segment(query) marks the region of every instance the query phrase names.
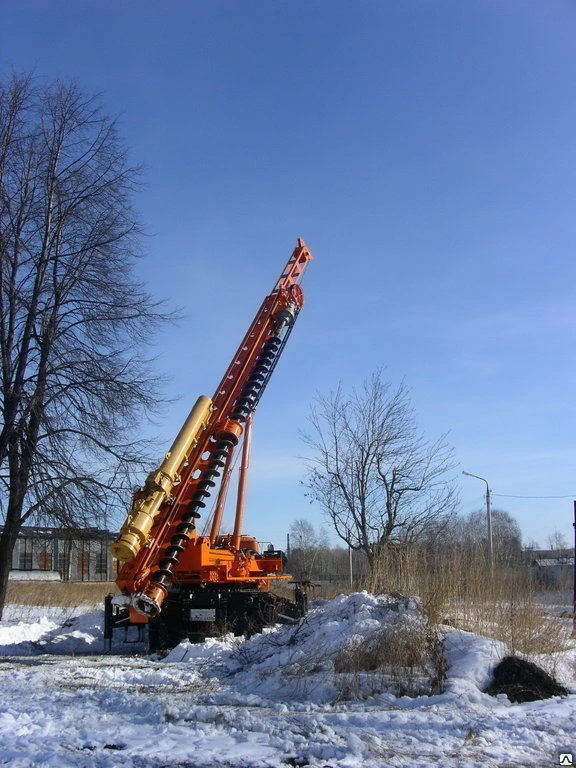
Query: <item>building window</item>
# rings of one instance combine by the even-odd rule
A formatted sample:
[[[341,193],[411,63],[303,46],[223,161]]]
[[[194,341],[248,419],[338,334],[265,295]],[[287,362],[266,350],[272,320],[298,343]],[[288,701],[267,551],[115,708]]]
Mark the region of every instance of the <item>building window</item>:
[[[95,561],[95,567],[96,577],[102,579],[106,579],[108,569],[107,556],[105,552],[101,552],[96,554]]]
[[[33,570],[33,543],[31,539],[27,538],[20,539],[19,550],[18,568],[21,570]]]

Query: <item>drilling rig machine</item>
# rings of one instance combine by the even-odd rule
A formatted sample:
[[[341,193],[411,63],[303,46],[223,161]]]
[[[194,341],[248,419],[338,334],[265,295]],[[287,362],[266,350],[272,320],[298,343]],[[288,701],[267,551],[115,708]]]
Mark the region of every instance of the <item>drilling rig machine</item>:
[[[147,634],[149,651],[172,648],[186,637],[197,641],[220,631],[251,634],[276,621],[295,619],[305,614],[307,598],[304,585],[295,585],[294,601],[279,597],[270,592],[271,581],[292,578],[283,573],[284,554],[270,547],[261,553],[255,539],[242,534],[244,503],[253,414],[281,354],[304,301],[300,281],[312,256],[300,238],[271,293],[265,298],[212,398],[199,397],[160,467],[149,474],[142,489],[134,493],[131,509],[111,552],[122,565],[116,583],[122,595],[106,598],[104,637],[110,651],[115,630],[136,627],[140,636]],[[219,534],[235,454],[242,441],[242,448],[233,534]],[[218,494],[203,533],[197,531],[198,520],[218,482]]]

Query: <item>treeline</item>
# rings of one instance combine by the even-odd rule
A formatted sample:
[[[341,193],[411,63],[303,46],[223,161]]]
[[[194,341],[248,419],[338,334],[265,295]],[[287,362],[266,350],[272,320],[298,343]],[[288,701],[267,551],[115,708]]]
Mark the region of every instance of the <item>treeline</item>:
[[[372,568],[365,553],[362,549],[330,545],[330,534],[323,528],[317,529],[307,520],[296,520],[291,527],[289,539],[288,570],[297,579],[362,586],[372,579],[375,571],[381,578],[386,571],[390,572],[389,585],[393,590],[400,591],[394,575],[405,571],[408,562],[412,563],[412,571],[418,562],[425,563],[428,569],[436,570],[445,567],[447,562],[479,562],[488,568],[488,542],[486,512],[477,511],[465,516],[453,516],[439,525],[429,524],[419,536],[403,540],[399,538],[388,540],[379,546]],[[495,567],[509,567],[522,564],[523,560],[521,533],[517,522],[504,510],[492,510],[492,538]]]

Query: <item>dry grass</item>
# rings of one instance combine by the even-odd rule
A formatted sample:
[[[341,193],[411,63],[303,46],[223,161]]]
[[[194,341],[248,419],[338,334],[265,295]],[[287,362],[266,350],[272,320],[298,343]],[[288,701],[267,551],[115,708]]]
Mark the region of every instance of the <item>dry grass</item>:
[[[104,598],[109,593],[117,594],[118,590],[114,582],[54,582],[12,581],[8,583],[7,604],[46,607],[74,608],[83,605],[99,607],[103,604]]]
[[[445,551],[442,557],[417,547],[384,551],[376,565],[366,579],[365,588],[374,593],[383,592],[419,596],[424,610],[431,624],[446,623],[479,634],[492,637],[505,643],[510,653],[537,654],[550,654],[570,648],[570,622],[553,614],[549,604],[544,604],[537,590],[530,569],[521,565],[513,567],[496,567],[491,575],[482,550],[464,552],[455,548]]]
[[[351,588],[349,582],[319,582],[313,581],[312,586],[309,591],[309,600],[330,600],[342,594],[349,594],[355,590]],[[292,600],[294,596],[294,586],[288,581],[283,581],[280,580],[271,582],[271,591],[280,596]]]
[[[443,691],[447,669],[444,647],[437,633],[425,624],[403,622],[401,626],[387,625],[367,635],[348,642],[341,650],[334,661],[334,670],[338,673],[344,673],[345,677],[340,681],[344,698],[357,698],[362,687],[364,673],[370,673],[376,676],[372,683],[382,690],[391,690],[398,696],[414,696],[435,694]]]

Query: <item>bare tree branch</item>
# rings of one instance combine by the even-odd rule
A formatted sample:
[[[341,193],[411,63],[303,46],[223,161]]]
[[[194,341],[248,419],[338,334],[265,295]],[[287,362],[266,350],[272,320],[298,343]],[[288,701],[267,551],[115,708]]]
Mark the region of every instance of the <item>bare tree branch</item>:
[[[444,435],[434,442],[427,441],[418,431],[413,409],[404,383],[394,390],[378,370],[357,390],[345,397],[340,386],[335,392],[317,396],[309,414],[310,431],[303,435],[304,442],[313,450],[307,460],[308,474],[304,482],[310,498],[318,503],[331,520],[337,535],[353,549],[363,551],[372,564],[383,546],[392,541],[409,541],[421,535],[427,525],[454,514],[457,503],[455,484],[449,473],[455,466],[453,453]]]
[[[0,481],[3,492],[0,498],[0,617],[14,542],[24,521],[80,526],[108,520],[119,503],[127,501],[128,486],[137,471],[150,462],[149,445],[134,442],[134,431],[159,403],[158,380],[153,374],[146,347],[157,329],[169,316],[136,279],[133,271],[140,251],[141,228],[132,206],[133,193],[139,186],[139,169],[130,164],[115,123],[103,113],[98,98],[85,95],[75,83],[58,82],[40,88],[30,76],[13,76],[9,82],[0,82]]]

